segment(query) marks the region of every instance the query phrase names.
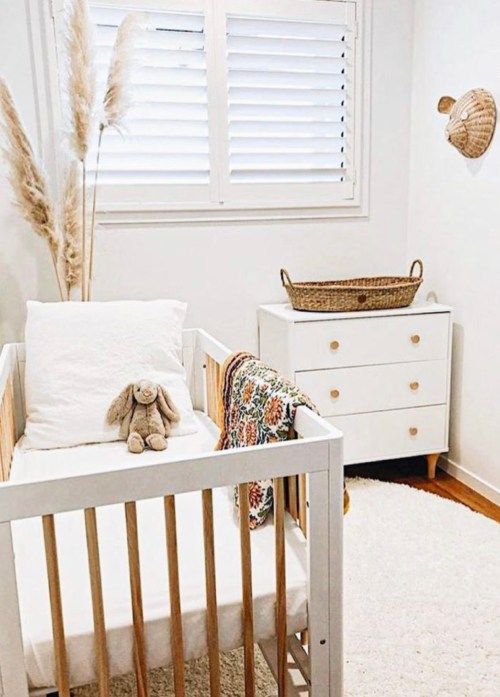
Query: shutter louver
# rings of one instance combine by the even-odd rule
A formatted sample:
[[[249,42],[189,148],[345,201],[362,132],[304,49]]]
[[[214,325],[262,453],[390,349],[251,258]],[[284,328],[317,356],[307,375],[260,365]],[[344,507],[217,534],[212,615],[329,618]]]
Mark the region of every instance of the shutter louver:
[[[347,176],[347,102],[349,53],[352,49],[346,38],[348,26],[334,23],[297,20],[266,19],[228,14],[227,19],[228,118],[229,138],[229,177],[231,184],[314,183],[343,182]]]
[[[150,185],[183,184],[209,185],[210,178],[207,73],[204,17],[201,12],[164,11],[141,13],[141,29],[135,42],[134,63],[132,74],[132,105],[125,120],[122,134],[112,130],[105,131],[101,151],[100,182],[109,185]],[[129,10],[95,6],[90,8],[95,30],[97,79],[101,97],[104,92],[110,60],[118,26]],[[95,145],[93,155],[89,159],[89,164],[95,163]]]

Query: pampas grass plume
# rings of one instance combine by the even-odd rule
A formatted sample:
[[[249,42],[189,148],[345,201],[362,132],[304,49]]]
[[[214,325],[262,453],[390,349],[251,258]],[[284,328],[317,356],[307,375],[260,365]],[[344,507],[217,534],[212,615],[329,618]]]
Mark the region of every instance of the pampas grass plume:
[[[99,127],[99,133],[95,174],[91,224],[88,280],[86,297],[91,300],[93,278],[97,191],[102,140],[104,132],[107,128],[114,128],[119,129],[131,103],[130,90],[130,77],[133,64],[133,51],[135,39],[145,19],[145,15],[141,13],[132,13],[127,15],[118,28],[112,54],[103,104],[103,117]]]
[[[131,102],[130,91],[130,75],[133,64],[133,44],[141,25],[142,14],[132,13],[127,15],[118,28],[110,65],[104,102],[104,118],[101,128],[118,127],[125,116]]]
[[[67,32],[67,54],[69,58],[68,94],[73,125],[73,132],[72,139],[75,152],[79,160],[83,161],[88,153],[96,87],[95,73],[93,61],[94,55],[92,36],[92,27],[86,0],[74,0],[70,11]]]
[[[55,222],[47,184],[41,169],[37,163],[31,146],[22,125],[10,92],[4,80],[0,78],[0,101],[4,123],[4,129],[8,145],[4,150],[4,154],[10,168],[10,181],[15,197],[16,203],[23,216],[31,225],[34,231],[48,243],[52,254],[57,255],[59,250],[59,241],[56,231]]]
[[[6,143],[3,152],[9,168],[9,178],[15,198],[16,205],[35,233],[47,242],[53,263],[61,297],[65,297],[58,266],[58,260],[60,248],[60,242],[56,226],[53,208],[45,176],[37,162],[29,140],[24,130],[9,89],[4,80],[0,78],[0,109],[2,113]]]

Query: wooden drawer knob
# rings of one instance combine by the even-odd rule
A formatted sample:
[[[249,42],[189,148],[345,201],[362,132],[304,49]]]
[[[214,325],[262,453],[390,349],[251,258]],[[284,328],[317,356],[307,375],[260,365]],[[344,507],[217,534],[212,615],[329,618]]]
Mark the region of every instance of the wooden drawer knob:
[[[338,399],[340,395],[340,391],[338,389],[335,389],[331,390],[330,394],[333,399]]]
[[[340,346],[340,342],[336,340],[335,340],[331,342],[330,345],[331,350],[338,350]]]
[[[418,433],[418,428],[416,427],[410,427],[409,430],[410,435],[412,436],[416,436]]]
[[[418,381],[415,381],[410,383],[410,388],[412,391],[416,391],[418,390],[420,386]]]
[[[419,344],[421,339],[419,335],[417,334],[411,336],[411,340],[414,345]]]

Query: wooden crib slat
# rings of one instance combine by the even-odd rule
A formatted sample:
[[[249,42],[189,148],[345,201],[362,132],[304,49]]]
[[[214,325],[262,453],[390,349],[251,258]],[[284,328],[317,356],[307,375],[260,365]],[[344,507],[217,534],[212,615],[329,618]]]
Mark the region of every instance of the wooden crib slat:
[[[61,593],[55,525],[54,515],[44,515],[42,519],[49,590],[52,624],[54,648],[56,676],[57,687],[60,697],[70,697],[70,685],[64,626]]]
[[[185,697],[184,658],[182,618],[181,611],[177,537],[175,496],[166,496],[164,500],[167,546],[168,570],[170,598],[171,622],[171,647],[174,683],[174,689],[176,697]]]
[[[299,477],[299,524],[303,533],[307,538],[307,496],[306,475],[302,473]]]
[[[4,482],[9,480],[9,451],[5,425],[6,421],[4,404],[3,400],[0,404],[0,481]]]
[[[287,504],[286,508],[295,520],[298,520],[299,516],[298,486],[298,479],[297,475],[287,477],[286,482]],[[293,427],[290,427],[288,433],[288,440],[297,440],[297,433]]]
[[[8,481],[8,430],[5,401],[7,394],[7,390],[5,390],[3,398],[0,401],[0,473],[1,481]]]
[[[221,366],[211,357],[206,355],[205,359],[206,371],[207,414],[217,426],[222,427],[223,421],[223,415],[220,390],[221,390]]]
[[[109,667],[102,586],[100,559],[96,513],[94,508],[84,510],[86,533],[88,559],[90,579],[94,628],[94,640],[98,677],[99,693],[100,697],[109,697]]]
[[[277,648],[278,697],[286,697],[287,644],[286,599],[286,568],[285,545],[285,509],[284,482],[282,478],[276,478],[274,482],[274,511],[275,545],[276,583],[276,626]]]
[[[145,644],[142,593],[139,551],[136,502],[126,502],[125,511],[130,580],[134,637],[134,662],[136,678],[137,693],[138,697],[148,697],[148,681]]]
[[[219,648],[219,633],[217,603],[215,558],[213,514],[213,495],[212,490],[203,490],[202,495],[204,542],[205,568],[207,614],[207,640],[210,674],[210,691],[211,697],[220,697],[221,692],[220,677]]]
[[[298,510],[298,489],[297,485],[298,481],[298,477],[294,475],[287,478],[288,502],[288,510],[294,519],[294,520],[298,520],[299,515]]]
[[[238,485],[238,493],[240,513],[240,536],[241,558],[242,584],[243,616],[244,658],[245,684],[245,697],[255,697],[255,672],[254,639],[253,600],[251,551],[249,521],[249,492],[248,483]]]
[[[13,383],[11,377],[6,384],[3,396],[0,406],[0,481],[9,481],[12,456],[16,440],[16,432],[15,417]]]

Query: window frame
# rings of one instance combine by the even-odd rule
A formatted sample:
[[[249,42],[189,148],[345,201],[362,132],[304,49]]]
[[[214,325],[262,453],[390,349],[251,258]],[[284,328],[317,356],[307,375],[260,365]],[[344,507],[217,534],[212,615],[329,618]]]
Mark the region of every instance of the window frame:
[[[135,194],[132,185],[127,193],[113,192],[113,198],[101,195],[98,201],[98,215],[100,223],[112,225],[172,222],[287,220],[306,220],[335,218],[366,217],[369,212],[369,194],[371,31],[372,0],[336,0],[350,6],[355,14],[354,57],[355,88],[351,106],[354,116],[352,182],[344,182],[352,191],[352,196],[331,198],[331,185],[318,183],[291,185],[295,190],[289,200],[272,193],[290,189],[290,184],[235,184],[229,182],[229,171],[217,164],[228,161],[228,140],[223,136],[227,126],[227,105],[220,97],[226,84],[225,41],[219,40],[227,12],[271,16],[285,10],[308,16],[306,6],[319,0],[274,0],[271,9],[267,0],[254,0],[250,3],[239,0],[148,0],[146,9],[142,0],[95,0],[96,4],[112,7],[130,6],[139,10],[205,11],[209,135],[211,175],[209,185],[158,185],[158,190],[164,189],[160,201],[157,193],[147,199],[138,187]],[[52,143],[61,123],[60,58],[62,53],[60,45],[64,0],[47,0],[50,10],[41,31],[37,17],[41,12],[35,10],[31,28],[35,66],[43,50],[46,67],[44,79],[34,74],[40,105],[51,101]],[[238,188],[244,194],[238,199],[230,195]],[[165,200],[165,191],[173,195],[174,200]],[[30,6],[38,6],[38,0],[28,0]],[[342,185],[335,182],[336,191],[340,192]],[[314,190],[314,203],[311,203],[311,186]],[[51,34],[57,38],[50,41]],[[329,1],[321,0],[324,5]]]

